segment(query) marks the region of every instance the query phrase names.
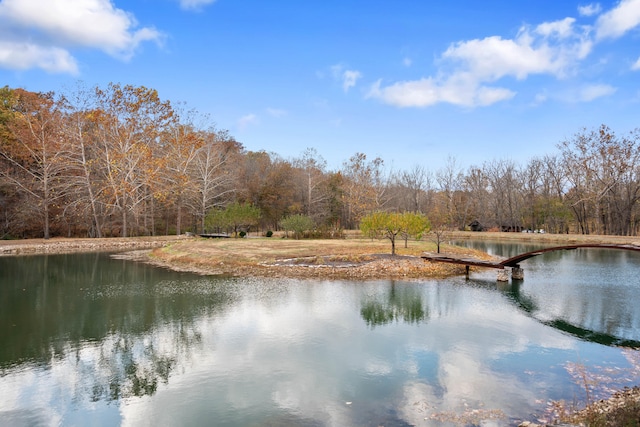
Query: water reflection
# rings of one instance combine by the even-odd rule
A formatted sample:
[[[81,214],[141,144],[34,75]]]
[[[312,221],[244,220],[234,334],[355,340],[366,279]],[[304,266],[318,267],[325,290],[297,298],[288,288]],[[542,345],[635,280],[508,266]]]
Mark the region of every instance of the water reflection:
[[[160,382],[166,383],[177,360],[190,352],[192,347],[200,342],[201,334],[194,326],[194,320],[202,314],[211,315],[223,309],[230,301],[230,295],[222,288],[213,288],[210,282],[189,275],[164,271],[141,264],[111,259],[106,254],[84,254],[6,258],[0,258],[0,302],[3,308],[0,312],[0,324],[9,326],[0,330],[0,373],[4,374],[13,368],[25,365],[50,369],[59,363],[69,363],[77,374],[86,375],[78,395],[89,396],[91,401],[120,399],[132,396],[138,397],[155,393]],[[174,342],[164,346],[157,334],[159,325],[169,326],[173,331],[168,334]]]
[[[570,251],[549,252],[527,260],[521,264],[525,271],[525,280],[521,282],[515,281],[506,293],[520,307],[539,321],[581,338],[607,345],[623,345],[637,347],[640,340],[640,313],[637,309],[638,276],[640,272],[640,253],[615,249],[604,249],[584,248]],[[501,256],[515,256],[514,246],[519,251],[531,251],[544,247],[539,245],[514,245],[488,241],[477,242],[466,241],[459,243]]]
[[[404,321],[410,323],[417,323],[426,321],[428,318],[428,309],[423,303],[423,298],[420,290],[413,287],[401,287],[399,290],[396,285],[396,281],[391,281],[388,294],[383,296],[366,298],[362,303],[361,314],[367,325],[373,327],[399,321]]]
[[[617,346],[633,348],[640,348],[640,341],[635,339],[630,339],[613,335],[609,333],[590,330],[580,326],[572,324],[563,318],[557,318],[555,319],[541,319],[541,322],[560,331],[570,334],[580,339],[608,346]],[[536,319],[541,309],[533,297],[525,292],[521,292],[522,281],[514,281],[511,283],[498,283],[497,288],[502,292],[518,307]],[[617,313],[612,308],[610,317],[614,318],[622,313]],[[621,322],[618,322],[619,327]]]
[[[496,410],[503,418],[482,423],[487,426],[514,424],[539,410],[547,399],[572,398],[579,392],[563,367],[568,360],[617,365],[628,363],[618,349],[581,341],[540,321],[540,313],[547,308],[537,294],[531,294],[531,274],[517,287],[500,287],[492,280],[446,280],[412,283],[397,281],[352,282],[205,278],[165,271],[96,254],[17,258],[0,258],[0,321],[12,327],[0,329],[0,425],[74,425],[90,418],[94,425],[293,425],[326,426],[378,425],[449,425],[432,419],[435,414],[460,414],[477,409]]]

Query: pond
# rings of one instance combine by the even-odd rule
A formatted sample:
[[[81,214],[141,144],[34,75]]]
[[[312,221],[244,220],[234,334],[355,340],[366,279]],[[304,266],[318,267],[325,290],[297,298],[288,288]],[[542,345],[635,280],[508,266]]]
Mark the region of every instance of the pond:
[[[463,277],[409,282],[381,280],[368,282],[217,278],[174,272],[97,253],[0,258],[0,425],[25,426],[115,425],[136,426],[383,426],[513,425],[542,416],[549,400],[585,401],[584,375],[598,379],[591,394],[638,383],[638,352],[616,346],[622,344],[633,346],[640,342],[640,314],[637,309],[640,280],[640,253],[591,249],[550,253],[524,261],[525,280],[499,284],[494,270],[473,270],[469,281]],[[466,243],[505,257],[531,247],[484,242]]]

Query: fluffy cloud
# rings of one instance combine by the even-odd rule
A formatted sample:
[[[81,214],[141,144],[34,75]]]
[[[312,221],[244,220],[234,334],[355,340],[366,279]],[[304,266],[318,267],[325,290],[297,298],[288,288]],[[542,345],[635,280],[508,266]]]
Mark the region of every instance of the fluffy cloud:
[[[428,107],[443,102],[466,107],[485,106],[514,97],[515,93],[507,89],[484,86],[479,86],[474,79],[466,79],[459,75],[442,82],[438,82],[431,78],[426,78],[416,81],[410,81],[398,82],[392,85],[382,88],[381,81],[376,82],[369,91],[368,97],[378,98],[388,104],[400,107]]]
[[[379,81],[373,85],[369,92],[369,97],[378,98],[389,104],[402,107],[424,107],[443,102],[467,107],[484,106],[512,98],[515,94],[512,90],[502,87],[496,87],[493,83],[506,77],[522,80],[533,74],[549,74],[561,79],[570,73],[577,62],[588,55],[592,47],[587,31],[576,26],[573,17],[558,21],[544,23],[534,28],[522,27],[515,39],[505,39],[496,36],[460,42],[451,45],[442,55],[443,70],[435,77],[429,77],[413,81],[398,82],[385,87]]]
[[[570,30],[572,22],[561,21],[554,23],[548,23],[537,27],[533,32],[523,28],[515,39],[503,39],[499,37],[490,37],[458,43],[448,48],[443,54],[443,58],[455,61],[461,69],[466,70],[474,75],[478,80],[487,81],[494,81],[506,76],[511,76],[521,80],[532,74],[551,74],[561,77],[577,59],[584,57],[590,51],[590,42],[579,37],[574,41],[564,41],[576,33]],[[559,43],[552,41],[556,38],[563,40]]]
[[[622,0],[616,7],[600,16],[596,23],[596,39],[615,38],[620,37],[630,30],[635,28],[640,25],[640,0]]]
[[[0,18],[3,22],[4,31],[0,31],[0,65],[7,68],[21,69],[35,67],[52,72],[77,72],[77,65],[68,49],[80,46],[102,50],[112,56],[126,60],[132,57],[137,47],[142,43],[148,41],[161,42],[162,34],[153,28],[147,27],[139,28],[134,16],[127,12],[117,8],[108,0],[49,0],[45,2],[38,0],[3,0],[0,4]]]
[[[578,7],[578,13],[584,17],[597,16],[593,25],[579,25],[576,19],[571,17],[551,22],[545,22],[535,27],[523,26],[514,38],[505,38],[497,36],[462,41],[452,44],[441,54],[439,71],[433,75],[410,81],[391,82],[384,86],[381,79],[370,87],[368,96],[398,107],[423,107],[444,103],[468,107],[484,106],[512,98],[516,93],[506,85],[511,83],[508,79],[524,80],[533,75],[549,75],[560,80],[576,75],[582,62],[593,50],[594,45],[602,40],[619,38],[640,26],[640,0],[622,0],[611,9],[603,13],[600,4],[594,3]],[[571,102],[586,102],[615,93],[617,88],[606,84],[587,85],[580,90],[572,92]],[[640,58],[631,66],[631,70],[640,70]]]
[[[0,40],[0,68],[7,68],[20,70],[24,70],[32,68],[39,68],[52,73],[67,73],[75,75],[78,74],[78,67],[76,61],[67,50],[54,47],[45,47],[32,44],[25,42],[6,42]]]

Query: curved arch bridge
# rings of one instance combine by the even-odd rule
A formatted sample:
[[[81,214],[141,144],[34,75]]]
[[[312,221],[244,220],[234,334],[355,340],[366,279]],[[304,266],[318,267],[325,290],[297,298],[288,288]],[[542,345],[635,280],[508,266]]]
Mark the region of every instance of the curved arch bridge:
[[[574,244],[545,248],[520,254],[510,258],[500,261],[490,261],[473,258],[456,257],[451,255],[443,254],[426,253],[420,257],[427,261],[451,263],[466,266],[466,276],[468,279],[470,266],[492,268],[499,269],[498,276],[498,281],[509,281],[509,276],[507,268],[511,268],[511,278],[520,280],[524,278],[524,270],[519,266],[520,262],[547,252],[566,250],[574,250],[580,248],[597,248],[627,250],[636,251],[640,252],[640,246],[629,244]]]

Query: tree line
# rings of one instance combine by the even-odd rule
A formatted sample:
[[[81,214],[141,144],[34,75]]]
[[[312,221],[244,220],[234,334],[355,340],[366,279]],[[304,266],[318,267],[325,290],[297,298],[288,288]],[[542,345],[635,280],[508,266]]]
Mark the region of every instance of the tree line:
[[[339,236],[344,229],[358,229],[363,218],[375,212],[410,212],[426,216],[433,230],[458,229],[519,231],[540,230],[555,233],[637,235],[640,223],[640,147],[637,129],[619,137],[605,125],[593,130],[584,129],[557,145],[557,152],[518,163],[510,159],[497,159],[463,169],[453,157],[443,160],[441,167],[433,171],[417,163],[404,170],[388,170],[382,158],[368,159],[365,153],[356,153],[333,171],[315,148],[308,148],[294,159],[285,159],[275,153],[247,150],[226,130],[218,129],[207,116],[160,98],[155,89],[110,83],[106,88],[80,86],[64,94],[31,92],[20,88],[0,87],[0,238],[79,236],[95,237],[201,233],[224,224],[234,232],[248,227],[255,231],[278,230],[285,223],[307,222],[317,236]],[[243,224],[228,216],[238,206],[251,210],[251,221]]]

